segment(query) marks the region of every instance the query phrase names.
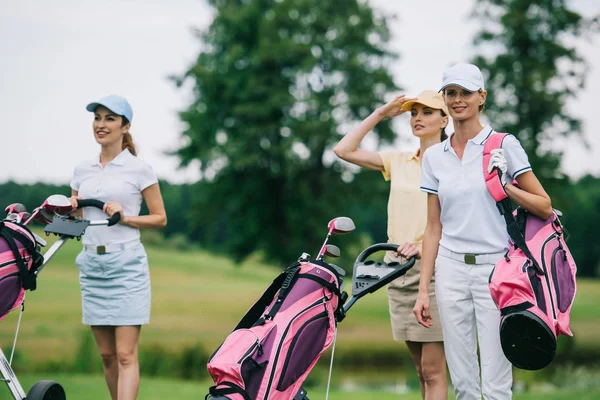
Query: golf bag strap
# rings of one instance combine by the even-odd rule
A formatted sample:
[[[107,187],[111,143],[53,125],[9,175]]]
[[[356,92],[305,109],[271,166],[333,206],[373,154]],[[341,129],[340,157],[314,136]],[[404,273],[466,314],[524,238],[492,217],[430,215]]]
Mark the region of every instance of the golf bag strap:
[[[247,329],[255,325],[261,318],[265,310],[269,305],[275,296],[275,295],[281,288],[288,274],[288,269],[296,267],[300,264],[296,263],[287,269],[274,279],[270,286],[265,291],[259,300],[255,303],[238,324],[234,330],[243,329]]]
[[[525,239],[517,222],[514,217],[512,210],[512,204],[501,182],[501,172],[496,168],[490,173],[488,173],[488,166],[491,155],[491,151],[502,147],[502,143],[504,139],[509,134],[505,133],[493,133],[485,140],[483,155],[483,170],[486,186],[489,192],[494,199],[497,207],[504,219],[507,227],[507,231],[515,246],[521,249],[526,256],[530,259],[539,274],[545,274],[527,246]]]
[[[301,264],[297,263],[288,268],[284,273],[285,277],[281,286],[278,294],[277,299],[269,311],[265,316],[265,319],[272,320],[275,316],[281,307],[289,292],[294,283],[298,277],[298,273],[300,270],[300,265]]]
[[[341,294],[338,288],[332,283],[320,277],[309,274],[300,274],[299,277],[300,277],[318,282],[318,283],[327,288],[334,294],[340,298]]]
[[[210,399],[209,396],[224,396],[230,394],[239,394],[243,396],[244,400],[252,400],[248,395],[244,389],[237,385],[231,382],[225,381],[218,384],[220,385],[225,385],[230,387],[228,388],[217,388],[217,386],[213,386],[209,388],[209,394],[205,396],[205,400]]]
[[[488,174],[488,168],[492,150],[501,149],[503,140],[509,134],[503,133],[492,133],[485,141],[483,153],[483,169],[485,182],[489,192],[497,203],[509,197],[508,196],[501,182],[501,173],[499,169],[495,168],[490,172]]]
[[[35,290],[36,286],[35,277],[31,275],[29,271],[23,262],[23,259],[20,253],[13,237],[14,233],[12,230],[7,229],[3,223],[0,223],[0,234],[6,241],[15,258],[15,262],[17,265],[23,288],[27,290]],[[25,246],[26,242],[22,244]]]

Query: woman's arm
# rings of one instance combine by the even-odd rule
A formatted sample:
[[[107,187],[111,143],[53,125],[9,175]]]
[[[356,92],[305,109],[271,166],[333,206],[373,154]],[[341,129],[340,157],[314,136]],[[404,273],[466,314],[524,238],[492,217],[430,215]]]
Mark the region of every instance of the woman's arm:
[[[434,194],[428,193],[427,198],[427,222],[423,238],[421,261],[421,266],[419,288],[417,299],[413,312],[421,325],[428,327],[432,327],[429,303],[429,287],[434,270],[435,261],[437,254],[442,232],[442,226],[440,218],[441,210],[438,196]]]
[[[103,211],[110,216],[117,212],[121,212],[121,218],[120,223],[135,228],[162,228],[166,226],[167,220],[166,212],[164,206],[163,200],[158,183],[155,183],[143,190],[142,195],[147,205],[149,211],[149,215],[137,216],[124,216],[122,207],[119,203],[113,202],[106,202]]]
[[[545,220],[552,215],[552,207],[550,198],[535,175],[532,171],[527,171],[516,177],[519,187],[517,187],[509,183],[504,186],[505,190],[509,197],[513,200],[520,206],[540,218]]]
[[[149,215],[139,216],[125,216],[121,222],[127,225],[136,228],[162,228],[166,226],[167,222],[167,218],[163,200],[158,183],[155,183],[142,191],[142,195],[147,205],[149,211]]]
[[[386,118],[391,118],[401,114],[404,112],[401,108],[406,101],[413,100],[405,98],[405,95],[401,95],[385,105],[377,109],[351,131],[343,137],[333,150],[338,157],[344,160],[359,166],[374,170],[382,171],[384,167],[381,157],[377,152],[358,149],[358,147],[365,136],[381,121]]]

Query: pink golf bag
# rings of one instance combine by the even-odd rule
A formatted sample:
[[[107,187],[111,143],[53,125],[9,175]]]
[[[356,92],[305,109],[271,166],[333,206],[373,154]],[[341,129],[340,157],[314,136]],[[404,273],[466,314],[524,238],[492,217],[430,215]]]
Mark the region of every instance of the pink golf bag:
[[[39,251],[36,241],[33,235],[26,226],[5,220],[0,222],[0,321],[11,311],[17,308],[22,304],[25,294],[25,290],[35,290],[36,286],[36,277],[35,272],[39,266],[43,263],[43,258]]]
[[[208,363],[208,370],[216,385],[210,388],[207,398],[214,399],[246,400],[265,399],[304,399],[307,393],[300,387],[321,355],[331,344],[334,338],[336,322],[335,316],[341,306],[340,295],[340,276],[334,267],[322,261],[310,260],[295,263],[276,278],[262,296],[246,314],[234,330],[211,357]]]
[[[487,169],[492,150],[501,148],[503,139],[508,135],[496,133],[490,136],[485,143],[483,161],[483,168],[487,186],[507,224],[507,229],[510,236],[509,249],[504,258],[498,262],[490,276],[489,285],[492,297],[501,312],[500,337],[503,351],[508,360],[516,367],[529,370],[536,370],[546,367],[555,357],[558,335],[573,336],[569,327],[571,307],[576,293],[576,264],[565,242],[563,227],[559,219],[560,212],[555,210],[550,218],[543,220],[519,207],[513,212],[511,203],[500,181],[497,168],[489,175]]]

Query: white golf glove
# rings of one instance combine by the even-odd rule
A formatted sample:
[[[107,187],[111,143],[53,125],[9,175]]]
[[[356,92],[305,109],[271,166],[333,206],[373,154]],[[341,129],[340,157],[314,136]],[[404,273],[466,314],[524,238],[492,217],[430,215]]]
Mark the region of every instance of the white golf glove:
[[[498,168],[501,182],[503,188],[507,183],[506,179],[507,173],[507,161],[504,155],[504,149],[495,149],[491,151],[491,156],[488,167],[488,173],[492,172],[494,168]]]

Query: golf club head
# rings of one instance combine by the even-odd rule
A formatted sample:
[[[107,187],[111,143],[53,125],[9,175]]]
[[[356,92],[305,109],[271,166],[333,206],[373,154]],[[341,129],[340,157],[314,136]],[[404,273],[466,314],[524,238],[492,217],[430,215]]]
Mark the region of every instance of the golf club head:
[[[13,203],[6,207],[5,210],[4,209],[6,215],[13,213],[17,213],[16,214],[23,212],[26,212],[26,208],[23,204],[19,203]]]
[[[53,218],[53,214],[48,213],[48,211],[46,211],[42,208],[38,206],[33,212],[29,218],[23,224],[27,225],[32,221],[36,221],[42,224],[46,225],[51,223]]]
[[[337,234],[343,234],[351,232],[355,229],[355,225],[352,219],[345,217],[338,217],[333,219],[329,222],[328,226],[331,232]]]
[[[339,255],[341,254],[340,249],[336,246],[331,244],[327,244],[326,247],[325,252],[325,256],[336,258],[341,256]]]
[[[17,215],[17,222],[20,223],[21,223],[27,220],[31,215],[29,212],[19,212]]]
[[[22,222],[19,215],[20,214],[12,212],[14,213],[9,213],[5,216],[4,220],[7,221],[18,223]]]
[[[44,211],[48,212],[48,214],[53,216],[53,214],[66,215],[70,213],[73,209],[72,205],[67,197],[63,195],[56,195],[56,194],[48,197],[44,202],[41,207]],[[52,220],[52,218],[49,219]]]

